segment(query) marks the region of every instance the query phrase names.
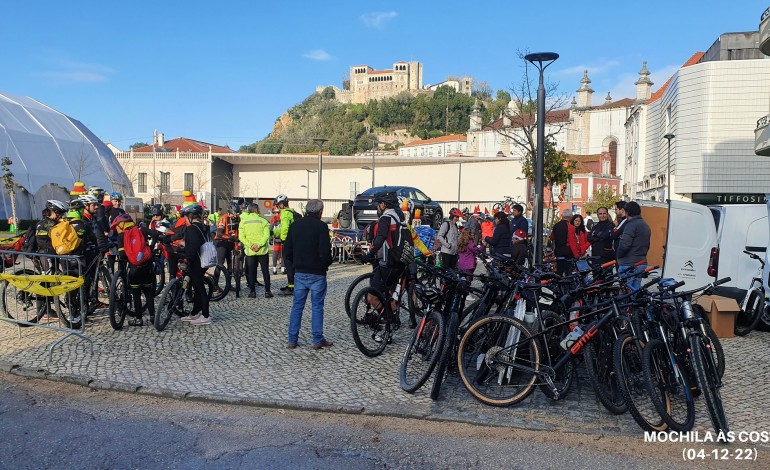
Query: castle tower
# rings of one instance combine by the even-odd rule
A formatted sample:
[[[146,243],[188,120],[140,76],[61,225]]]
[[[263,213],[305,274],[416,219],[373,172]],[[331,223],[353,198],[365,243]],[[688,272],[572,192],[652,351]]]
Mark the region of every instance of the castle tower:
[[[482,126],[482,115],[480,111],[480,107],[477,99],[472,108],[470,116],[470,124],[469,131],[480,131]]]
[[[423,77],[422,72],[422,63],[415,61],[409,61],[408,64],[409,73],[408,90],[418,90],[422,89],[422,81]]]
[[[605,100],[604,105],[611,104],[612,100],[610,93],[611,92],[608,92],[606,98],[605,96]]]
[[[584,75],[581,81],[581,87],[577,91],[577,108],[586,108],[591,107],[592,103],[592,95],[594,90],[590,88],[591,81],[588,76],[588,71],[584,69]]]
[[[647,68],[647,61],[644,60],[642,69],[639,72],[639,79],[635,82],[636,88],[636,102],[643,102],[649,100],[651,96],[651,92],[653,84],[649,77],[650,73]]]

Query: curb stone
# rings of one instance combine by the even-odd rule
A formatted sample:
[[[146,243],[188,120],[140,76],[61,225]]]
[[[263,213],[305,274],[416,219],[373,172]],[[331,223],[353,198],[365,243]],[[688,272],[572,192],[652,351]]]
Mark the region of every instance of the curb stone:
[[[92,380],[88,383],[88,387],[94,389],[98,390],[117,391],[129,393],[136,393],[138,388],[141,388],[134,385],[124,383],[105,380],[96,379]]]
[[[186,399],[190,393],[189,391],[178,391],[164,388],[141,386],[135,386],[133,392],[143,395],[156,396],[167,398],[177,399],[182,400]]]

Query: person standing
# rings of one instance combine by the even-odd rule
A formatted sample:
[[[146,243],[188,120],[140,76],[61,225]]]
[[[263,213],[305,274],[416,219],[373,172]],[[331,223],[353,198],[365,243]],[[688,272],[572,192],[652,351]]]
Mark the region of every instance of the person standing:
[[[588,241],[591,243],[592,255],[599,257],[602,264],[616,259],[615,252],[613,248],[612,238],[612,232],[614,225],[609,216],[608,208],[604,207],[598,207],[597,212],[598,222],[594,224],[588,236]]]
[[[590,233],[595,223],[592,217],[592,212],[589,210],[586,211],[585,226],[587,231]]]
[[[209,297],[206,291],[204,281],[204,270],[201,265],[200,254],[200,248],[208,239],[209,235],[202,221],[202,207],[196,204],[184,207],[179,213],[188,223],[183,235],[184,245],[184,253],[187,263],[193,291],[193,306],[190,315],[181,319],[188,322],[192,325],[207,325],[211,323],[209,315]]]
[[[283,275],[285,272],[282,261],[282,247],[279,234],[280,228],[280,211],[274,207],[272,211],[272,216],[270,220],[271,242],[273,247],[272,264],[272,273],[277,274],[279,266]]]
[[[318,199],[310,199],[306,207],[306,216],[295,221],[289,228],[283,246],[284,259],[290,263],[296,271],[294,275],[293,300],[289,323],[287,349],[293,349],[297,347],[302,315],[308,294],[311,295],[312,318],[311,322],[312,348],[316,350],[333,346],[333,342],[325,338],[323,334],[324,306],[327,289],[327,269],[332,263],[331,246],[328,225],[320,220],[323,212],[323,202]]]
[[[238,228],[240,221],[241,208],[237,201],[233,201],[228,209],[228,212],[219,219],[214,237],[217,256],[217,263],[222,266],[226,266],[230,270],[234,269],[231,262],[235,244],[238,239]],[[220,291],[219,286],[219,270],[215,271],[214,283],[216,287],[214,294],[216,294]]]
[[[248,298],[256,298],[256,292],[257,266],[261,266],[265,289],[265,298],[272,298],[269,268],[269,247],[270,229],[269,222],[259,212],[259,205],[252,203],[247,207],[247,213],[242,215],[238,229],[240,240],[244,248],[247,285],[249,289]]]
[[[443,221],[436,236],[436,240],[440,243],[440,253],[442,266],[448,268],[456,268],[458,260],[457,249],[459,238],[459,229],[457,223],[462,216],[462,212],[457,208],[452,208],[449,212],[449,217]]]
[[[518,230],[520,230],[527,234],[529,228],[527,219],[523,215],[524,210],[522,205],[518,204],[514,204],[511,209],[510,226],[510,231],[512,235]]]
[[[612,233],[613,247],[614,250],[617,251],[618,243],[623,231],[626,218],[626,214],[625,210],[626,202],[621,200],[615,203],[615,208],[616,218],[614,222],[615,226]]]
[[[510,223],[505,212],[500,211],[494,214],[495,225],[493,235],[492,237],[486,237],[484,240],[486,244],[492,247],[492,254],[504,255],[510,257],[512,253],[512,237],[510,231]]]
[[[477,211],[472,214],[468,213],[467,216],[464,212],[464,215],[467,221],[464,225],[463,229],[471,233],[472,239],[474,244],[478,245],[481,239],[481,227],[479,219],[480,215]]]
[[[301,215],[297,213],[292,209],[288,207],[289,201],[288,196],[281,194],[274,199],[274,206],[280,210],[280,222],[279,237],[282,244],[287,239],[289,230],[291,226],[297,219],[301,218]],[[293,295],[295,276],[295,271],[290,259],[286,257],[284,251],[283,260],[283,264],[286,270],[287,276],[287,286],[280,288],[280,295]]]
[[[569,209],[564,209],[561,214],[562,219],[554,225],[551,234],[551,238],[554,243],[554,255],[558,258],[563,258],[562,260],[558,260],[556,266],[556,273],[560,275],[570,274],[571,270],[571,262],[573,254],[568,242],[570,230],[569,227],[573,212]]]
[[[639,273],[643,271],[647,268],[647,261],[646,257],[650,246],[651,231],[649,225],[641,217],[641,208],[636,201],[627,202],[624,209],[626,215],[625,226],[620,237],[617,250],[618,273]],[[633,290],[638,290],[641,286],[641,278],[637,276],[627,281],[627,285]]]
[[[569,231],[568,236],[568,244],[574,258],[580,258],[584,256],[589,248],[588,233],[584,225],[584,218],[579,214],[575,214],[572,218],[569,226],[568,227]]]
[[[489,214],[483,215],[483,219],[480,225],[481,227],[481,240],[484,241],[488,238],[493,237],[494,233],[495,223],[493,218]]]

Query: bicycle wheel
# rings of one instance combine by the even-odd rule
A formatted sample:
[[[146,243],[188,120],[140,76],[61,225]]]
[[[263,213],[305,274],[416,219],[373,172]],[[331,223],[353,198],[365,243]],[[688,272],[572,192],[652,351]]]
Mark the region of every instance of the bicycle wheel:
[[[714,430],[718,433],[722,433],[727,434],[729,431],[727,419],[725,414],[720,392],[721,384],[713,357],[709,354],[708,350],[710,346],[705,338],[695,334],[689,337],[689,342],[694,373],[697,382],[706,403]]]
[[[708,338],[712,346],[710,350],[715,362],[721,379],[724,375],[725,369],[725,357],[721,342],[708,322],[704,308],[697,304],[693,304],[693,310],[698,313],[703,320],[700,324],[702,327],[702,331]]]
[[[739,312],[735,319],[734,330],[734,334],[737,336],[744,336],[751,332],[760,320],[761,314],[764,307],[764,293],[762,289],[751,291],[745,310]]]
[[[352,302],[356,297],[357,294],[362,288],[370,286],[368,280],[372,278],[373,273],[369,272],[371,273],[366,273],[359,276],[352,281],[345,294],[345,309],[349,318],[351,316],[352,308]]]
[[[0,282],[0,312],[3,317],[31,323],[36,323],[47,313],[53,314],[50,298],[40,297],[25,291],[20,290],[12,284],[5,280]],[[15,275],[33,275],[36,273],[32,270],[25,269],[12,273]],[[24,328],[30,325],[19,324]]]
[[[625,399],[630,413],[639,426],[645,431],[655,432],[667,430],[668,426],[658,412],[649,395],[645,385],[642,361],[642,350],[639,346],[643,347],[644,343],[639,343],[629,334],[624,334],[616,341],[613,354],[614,367],[618,386]],[[670,404],[664,401],[664,406],[670,414]]]
[[[599,331],[595,338],[586,344],[583,351],[583,356],[587,374],[590,382],[600,402],[613,414],[621,414],[626,412],[628,408],[622,393],[619,389],[612,360],[615,340],[612,332],[608,327]]]
[[[565,324],[559,327],[553,328],[553,326],[564,321],[564,317],[551,311],[545,310],[541,312],[542,323],[545,329],[541,341],[542,345],[541,354],[541,358],[542,364],[552,367],[568,352],[561,348],[560,343],[561,339],[569,334],[569,325]],[[553,400],[558,400],[564,398],[567,394],[573,382],[575,374],[575,361],[570,359],[558,371],[554,371],[554,376],[551,378],[556,389],[556,394],[548,383],[540,383],[540,390],[549,398]]]
[[[493,205],[493,212],[503,212],[505,208],[505,204],[499,202],[494,204]]]
[[[642,352],[643,379],[649,396],[653,403],[658,413],[667,425],[676,432],[686,432],[692,429],[695,419],[694,399],[682,367],[674,355],[669,354],[665,343],[655,338],[645,345]]]
[[[120,272],[114,274],[109,292],[109,318],[110,324],[114,330],[121,330],[123,326],[128,309],[128,304],[132,299],[128,293],[128,289],[125,272]]]
[[[158,258],[153,258],[153,267],[155,287],[154,290],[154,296],[159,296],[162,292],[165,286],[166,281],[165,268],[165,264],[162,260]]]
[[[176,278],[170,281],[166,286],[161,296],[160,304],[156,311],[154,325],[157,331],[162,331],[166,328],[173,314],[180,316],[186,315],[184,301],[184,288],[180,279]]]
[[[436,367],[434,381],[431,389],[430,398],[433,400],[437,400],[439,396],[441,387],[443,383],[449,363],[455,355],[455,349],[457,342],[457,338],[459,318],[457,311],[453,310],[450,315],[446,330],[446,338],[442,347]]]
[[[231,272],[223,266],[218,264],[215,267],[207,269],[206,276],[212,279],[214,287],[210,297],[210,301],[218,301],[224,298],[229,293],[231,286]]]
[[[379,309],[384,309],[388,308],[385,300],[379,290],[371,287],[366,287],[356,294],[351,313],[350,322],[353,339],[358,349],[365,355],[369,357],[375,357],[381,354],[386,347],[392,333],[390,322],[384,319],[385,314],[381,314]],[[371,304],[368,296],[372,296],[375,300]]]
[[[402,389],[407,392],[412,393],[419,389],[427,380],[434,369],[444,345],[445,337],[444,319],[440,312],[432,311],[426,314],[426,318],[422,321],[415,330],[403,356],[400,367],[400,380]]]
[[[524,324],[511,317],[494,315],[483,317],[471,325],[463,336],[458,347],[458,368],[462,382],[471,394],[481,402],[495,406],[506,406],[518,403],[534,391],[538,375],[541,355],[538,342],[531,334]]]
[[[106,267],[101,264],[98,269],[95,282],[96,284],[92,290],[96,296],[96,301],[103,307],[105,305],[109,305],[110,289],[112,282],[113,273]]]

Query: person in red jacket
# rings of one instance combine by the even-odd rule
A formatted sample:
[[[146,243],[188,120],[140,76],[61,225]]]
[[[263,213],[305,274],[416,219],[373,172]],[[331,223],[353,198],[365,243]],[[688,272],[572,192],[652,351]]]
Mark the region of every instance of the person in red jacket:
[[[572,253],[574,258],[579,258],[585,255],[590,245],[588,241],[588,233],[585,226],[583,217],[579,214],[575,214],[572,218],[568,230],[568,245]]]

